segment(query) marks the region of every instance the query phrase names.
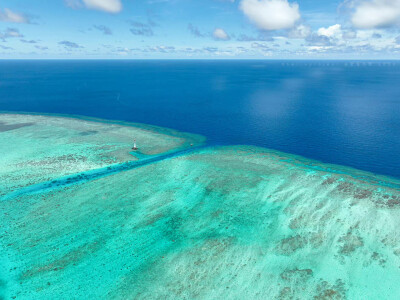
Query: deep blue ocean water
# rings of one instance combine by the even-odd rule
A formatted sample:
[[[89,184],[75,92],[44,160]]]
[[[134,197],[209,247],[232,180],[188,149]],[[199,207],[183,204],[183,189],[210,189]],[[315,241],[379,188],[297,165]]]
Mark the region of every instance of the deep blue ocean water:
[[[400,177],[400,62],[302,61],[93,61],[0,61],[0,110],[70,114],[152,124],[205,135],[212,144],[244,144],[260,146],[300,155],[325,162],[344,165],[377,173]]]

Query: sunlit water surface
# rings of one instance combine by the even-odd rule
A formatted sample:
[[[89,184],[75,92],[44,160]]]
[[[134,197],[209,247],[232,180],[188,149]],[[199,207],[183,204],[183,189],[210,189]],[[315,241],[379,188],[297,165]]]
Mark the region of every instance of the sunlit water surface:
[[[393,176],[400,177],[400,88],[400,63],[390,62],[258,61],[0,61],[0,110],[73,114],[152,124],[205,135],[210,143],[234,145],[241,144],[260,146],[323,161]]]

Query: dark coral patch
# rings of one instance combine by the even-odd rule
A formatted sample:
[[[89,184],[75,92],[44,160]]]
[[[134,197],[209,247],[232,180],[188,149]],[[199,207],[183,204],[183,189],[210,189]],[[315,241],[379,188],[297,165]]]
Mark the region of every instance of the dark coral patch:
[[[3,122],[0,121],[0,132],[4,132],[14,130],[21,128],[31,126],[36,124],[32,122],[28,123],[23,123],[11,124],[7,124]]]

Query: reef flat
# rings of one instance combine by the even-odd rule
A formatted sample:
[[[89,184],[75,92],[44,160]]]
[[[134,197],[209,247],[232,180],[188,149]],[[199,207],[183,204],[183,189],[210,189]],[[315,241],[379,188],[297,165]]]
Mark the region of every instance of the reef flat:
[[[55,188],[39,194],[27,194],[0,202],[1,223],[0,248],[3,254],[0,266],[1,286],[4,297],[20,299],[333,299],[397,299],[400,294],[400,182],[395,179],[383,177],[343,167],[328,165],[287,154],[253,147],[238,146],[234,147],[210,147],[80,184]]]
[[[62,176],[100,168],[140,158],[140,155],[156,155],[188,147],[192,144],[196,145],[201,144],[204,140],[201,136],[179,132],[164,128],[139,124],[118,124],[114,123],[62,117],[35,115],[11,114],[0,114],[0,196],[22,187],[45,181],[49,181]],[[139,144],[141,150],[132,155],[130,152],[135,138]]]

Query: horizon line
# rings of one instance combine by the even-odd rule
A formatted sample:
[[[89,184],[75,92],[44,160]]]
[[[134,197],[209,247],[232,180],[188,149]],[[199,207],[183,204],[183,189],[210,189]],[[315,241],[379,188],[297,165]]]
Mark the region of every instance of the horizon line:
[[[295,58],[234,58],[4,58],[0,57],[0,61],[7,61],[38,60],[36,61],[43,60],[48,61],[65,60],[96,61],[391,61],[400,62],[400,58],[364,58],[360,59],[354,58]]]

